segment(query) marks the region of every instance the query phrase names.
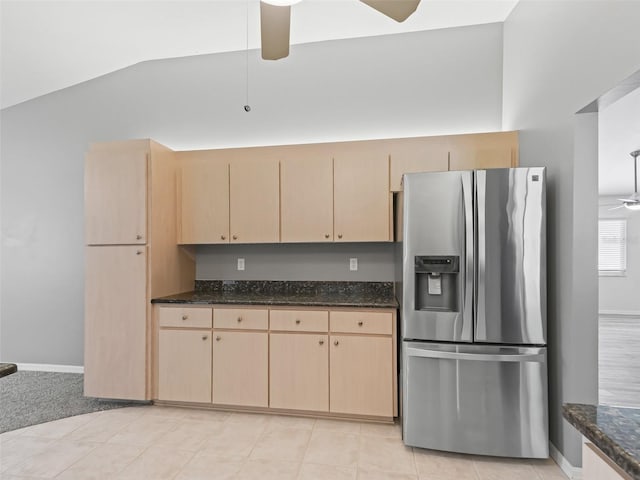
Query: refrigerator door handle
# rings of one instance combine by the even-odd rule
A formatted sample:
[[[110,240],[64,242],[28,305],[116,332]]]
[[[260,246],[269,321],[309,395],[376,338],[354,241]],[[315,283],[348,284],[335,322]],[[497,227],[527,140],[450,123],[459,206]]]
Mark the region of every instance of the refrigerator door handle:
[[[476,226],[477,230],[476,249],[475,296],[474,310],[475,312],[475,338],[486,338],[487,334],[486,316],[485,312],[486,308],[486,247],[485,243],[486,227],[485,209],[486,197],[486,170],[477,170],[476,175],[475,189],[476,195],[476,209],[477,221]]]
[[[463,316],[462,339],[473,339],[472,327],[473,325],[473,297],[474,281],[473,277],[474,267],[474,225],[473,202],[473,176],[472,172],[464,172],[461,178],[462,182],[462,187],[464,210],[464,223],[465,231],[464,244],[465,260],[464,279]]]
[[[451,352],[434,350],[422,349],[407,347],[406,352],[408,356],[415,357],[460,360],[499,362],[541,362],[545,361],[545,356],[543,351],[528,353],[504,354],[463,353],[459,352]]]

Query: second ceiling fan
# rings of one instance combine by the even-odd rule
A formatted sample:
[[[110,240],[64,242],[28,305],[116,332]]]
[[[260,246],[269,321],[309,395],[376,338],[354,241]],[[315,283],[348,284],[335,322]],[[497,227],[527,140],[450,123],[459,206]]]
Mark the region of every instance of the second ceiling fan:
[[[260,0],[261,35],[261,50],[263,59],[274,60],[286,57],[289,53],[290,15],[291,4],[296,2],[289,0]],[[404,22],[416,9],[421,0],[358,0],[383,14],[399,22]]]

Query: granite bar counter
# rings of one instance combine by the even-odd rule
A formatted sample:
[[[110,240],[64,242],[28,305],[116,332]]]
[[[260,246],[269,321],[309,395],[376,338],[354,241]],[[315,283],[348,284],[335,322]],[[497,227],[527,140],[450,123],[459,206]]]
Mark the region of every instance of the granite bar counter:
[[[315,306],[373,308],[398,308],[399,304],[395,296],[392,282],[284,281],[212,281],[196,280],[194,291],[152,299],[153,304],[213,304],[258,305]]]
[[[635,480],[640,480],[640,409],[597,405],[567,404],[563,406],[563,417],[605,454],[618,466]]]

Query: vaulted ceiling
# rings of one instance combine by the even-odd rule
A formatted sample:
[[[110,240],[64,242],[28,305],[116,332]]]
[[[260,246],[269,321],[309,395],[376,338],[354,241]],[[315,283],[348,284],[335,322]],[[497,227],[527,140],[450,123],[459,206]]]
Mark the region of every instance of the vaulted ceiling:
[[[1,35],[0,58],[1,64],[0,103],[3,108],[88,80],[142,61],[258,48],[260,37],[258,0],[183,0],[179,1],[141,0],[2,0],[0,4]],[[423,0],[414,14],[403,23],[397,23],[357,0],[304,0],[291,7],[291,43],[296,44],[328,40],[381,35],[504,21],[519,0]]]

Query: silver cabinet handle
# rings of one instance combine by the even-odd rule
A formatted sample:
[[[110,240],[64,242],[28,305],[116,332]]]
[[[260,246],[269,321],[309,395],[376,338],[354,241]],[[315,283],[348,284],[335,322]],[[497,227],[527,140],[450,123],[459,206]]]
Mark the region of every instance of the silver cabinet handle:
[[[325,234],[325,238],[327,239],[330,238],[330,234]]]
[[[415,357],[458,360],[478,361],[501,362],[542,362],[546,359],[544,353],[540,352],[513,354],[499,354],[477,353],[448,352],[444,351],[438,351],[423,349],[407,348],[406,352],[408,356]]]
[[[298,326],[301,322],[301,321],[300,319],[296,319],[295,322]]]
[[[342,239],[343,235],[342,234],[338,234],[338,238],[341,239]]]
[[[203,341],[208,339],[208,336],[207,335],[203,335],[202,338]]]
[[[339,341],[337,340],[335,340],[334,343],[335,346],[338,346],[339,345]]]
[[[233,240],[237,240],[238,238],[238,236],[236,235],[234,235],[232,236]]]
[[[225,240],[226,238],[226,236],[225,235],[221,235],[221,240]]]
[[[216,336],[216,341],[220,341],[221,339],[221,337],[220,336]]]
[[[138,234],[137,236],[136,234],[136,239],[139,240],[143,238],[142,235]]]
[[[363,321],[358,321],[358,326],[362,327],[363,325]]]
[[[238,317],[237,320],[238,323],[242,322],[242,317]]]
[[[140,255],[143,254],[143,251],[139,250],[137,252],[136,250],[136,255]]]
[[[323,346],[322,345],[324,344],[324,340],[320,339],[322,340],[319,340],[318,344],[319,342],[319,345]]]
[[[184,314],[186,315],[182,315],[182,319],[183,321],[188,319],[188,315]]]

